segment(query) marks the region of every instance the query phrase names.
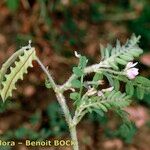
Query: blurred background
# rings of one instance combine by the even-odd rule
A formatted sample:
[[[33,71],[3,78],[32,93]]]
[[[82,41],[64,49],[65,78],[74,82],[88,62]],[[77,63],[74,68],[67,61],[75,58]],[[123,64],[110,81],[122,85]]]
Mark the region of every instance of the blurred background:
[[[149,79],[150,75],[150,0],[0,0],[0,65],[18,49],[28,44],[28,40],[32,39],[32,44],[36,49],[37,54],[46,67],[48,65],[55,80],[60,84],[67,80],[71,73],[71,68],[79,62],[74,56],[75,50],[82,54],[87,56],[89,60],[89,64],[95,63],[100,60],[99,45],[100,43],[106,46],[107,43],[115,44],[117,38],[123,43],[134,33],[142,36],[140,46],[145,51],[139,60],[139,66],[141,74]],[[0,139],[22,141],[26,139],[36,139],[40,140],[49,139],[65,139],[69,138],[68,128],[65,122],[60,108],[56,101],[53,91],[45,88],[45,76],[42,72],[37,63],[34,63],[34,68],[29,69],[29,74],[24,76],[24,80],[18,83],[18,90],[13,93],[13,97],[4,103],[0,100]],[[78,134],[81,150],[149,150],[150,146],[150,113],[149,109],[150,103],[150,95],[145,95],[143,102],[135,98],[134,104],[126,109],[130,114],[130,119],[135,122],[130,130],[123,125],[119,117],[109,112],[105,117],[100,117],[95,114],[91,114],[85,117],[82,123],[78,124]],[[0,150],[35,150],[48,149],[53,150],[57,149],[68,150],[72,149],[69,147],[60,148],[55,147],[51,148],[28,148],[23,145],[12,147],[0,147]],[[68,99],[68,103],[72,103],[71,100]]]

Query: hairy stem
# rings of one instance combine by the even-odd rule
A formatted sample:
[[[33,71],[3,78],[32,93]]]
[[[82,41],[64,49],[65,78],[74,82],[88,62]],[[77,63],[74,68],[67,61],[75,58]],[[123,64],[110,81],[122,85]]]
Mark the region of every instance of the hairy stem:
[[[105,72],[116,74],[119,75],[125,75],[125,73],[124,72],[112,70],[113,69],[100,68],[99,70],[98,68],[96,72],[106,71]]]
[[[66,101],[62,93],[57,92],[56,95],[58,101],[64,113],[66,121],[69,126],[69,128],[72,122],[72,120],[69,109],[66,103]]]
[[[65,117],[67,123],[69,127],[71,137],[71,141],[72,140],[74,144],[73,145],[73,150],[79,150],[78,143],[77,135],[76,131],[76,127],[75,125],[71,125],[73,124],[73,120],[72,119],[71,114],[67,105],[66,102],[64,95],[61,92],[61,90],[59,86],[57,85],[56,84],[53,79],[50,73],[45,67],[39,59],[37,56],[37,59],[36,59],[38,63],[44,72],[47,76],[56,94],[57,99],[61,107]]]
[[[41,61],[40,61],[38,57],[36,59],[41,68],[47,76],[50,82],[52,87],[54,90],[55,92],[57,88],[57,86],[52,77],[50,73],[45,67]]]
[[[87,74],[91,74],[89,73],[96,72],[94,71],[101,67],[104,67],[109,68],[102,63],[98,63],[100,64],[95,64],[87,67],[84,69],[84,73]],[[72,80],[73,80],[77,77],[74,73],[73,75],[71,75],[69,79],[61,86],[60,87],[61,90],[63,91],[67,90],[71,88],[71,84]]]
[[[77,135],[76,130],[76,126],[71,124],[73,124],[73,121],[71,117],[69,109],[67,105],[64,97],[63,94],[59,93],[56,94],[56,95],[59,103],[64,113],[66,121],[69,127],[71,138],[71,139],[74,143],[73,146],[73,150],[79,150],[78,143]]]
[[[73,145],[73,150],[79,150],[79,146],[78,141],[76,130],[76,126],[72,126],[71,128],[70,126],[70,132],[72,141],[74,142]]]

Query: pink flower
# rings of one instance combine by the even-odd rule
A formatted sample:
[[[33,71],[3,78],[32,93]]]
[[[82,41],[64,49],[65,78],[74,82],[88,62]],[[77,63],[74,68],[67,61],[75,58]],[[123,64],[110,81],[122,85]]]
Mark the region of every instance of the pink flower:
[[[134,79],[139,73],[139,69],[135,67],[133,67],[137,65],[137,61],[136,63],[130,62],[126,65],[126,66],[125,70],[126,74],[129,79]]]

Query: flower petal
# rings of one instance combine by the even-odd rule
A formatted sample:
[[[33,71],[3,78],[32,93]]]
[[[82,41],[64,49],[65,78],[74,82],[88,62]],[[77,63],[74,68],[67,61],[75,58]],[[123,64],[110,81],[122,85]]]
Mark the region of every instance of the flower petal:
[[[137,68],[131,68],[132,73],[136,76],[139,74],[139,69]]]
[[[138,63],[137,61],[136,63],[132,63],[131,67],[133,67],[137,65]]]
[[[134,63],[132,62],[128,62],[128,64],[127,64],[125,69],[127,70],[128,69],[132,68],[138,64],[138,62]]]
[[[131,67],[133,64],[133,62],[128,62],[126,66],[126,69],[132,68]]]
[[[126,73],[128,78],[130,79],[134,79],[139,73],[138,71],[140,70],[137,68],[131,68],[127,70]]]
[[[77,53],[79,52],[75,51],[74,52],[75,56],[78,58],[80,58],[81,55]]]

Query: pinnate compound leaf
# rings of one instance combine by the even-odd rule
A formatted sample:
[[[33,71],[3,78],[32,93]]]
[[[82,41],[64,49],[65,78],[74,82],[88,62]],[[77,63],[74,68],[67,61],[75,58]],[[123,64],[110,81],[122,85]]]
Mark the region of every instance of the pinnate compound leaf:
[[[32,48],[28,50],[24,50],[24,54],[19,56],[19,61],[15,61],[15,63],[14,61],[15,67],[10,67],[10,72],[9,74],[5,74],[5,79],[6,80],[2,81],[2,86],[3,86],[0,92],[1,96],[3,101],[5,101],[7,98],[12,96],[12,92],[15,88],[16,89],[15,85],[18,80],[21,79],[22,81],[23,77],[23,76],[26,72],[27,74],[27,69],[30,67],[32,67],[32,61],[36,59],[35,49],[33,48]]]
[[[114,91],[110,92],[107,96],[107,99],[110,105],[114,107],[115,108],[121,108],[125,107],[129,105],[131,101],[130,98],[131,97],[125,94],[126,93],[122,93],[119,91]]]
[[[140,36],[136,37],[135,35],[131,37],[126,43],[127,44],[121,45],[119,41],[117,40],[116,46],[114,47],[113,47],[109,45],[105,48],[102,48],[102,52],[103,60],[101,63],[105,65],[107,65],[107,67],[110,67],[115,70],[119,70],[120,65],[126,66],[127,63],[134,60],[135,57],[139,57],[143,52],[143,51],[138,45],[138,41],[139,43]]]

